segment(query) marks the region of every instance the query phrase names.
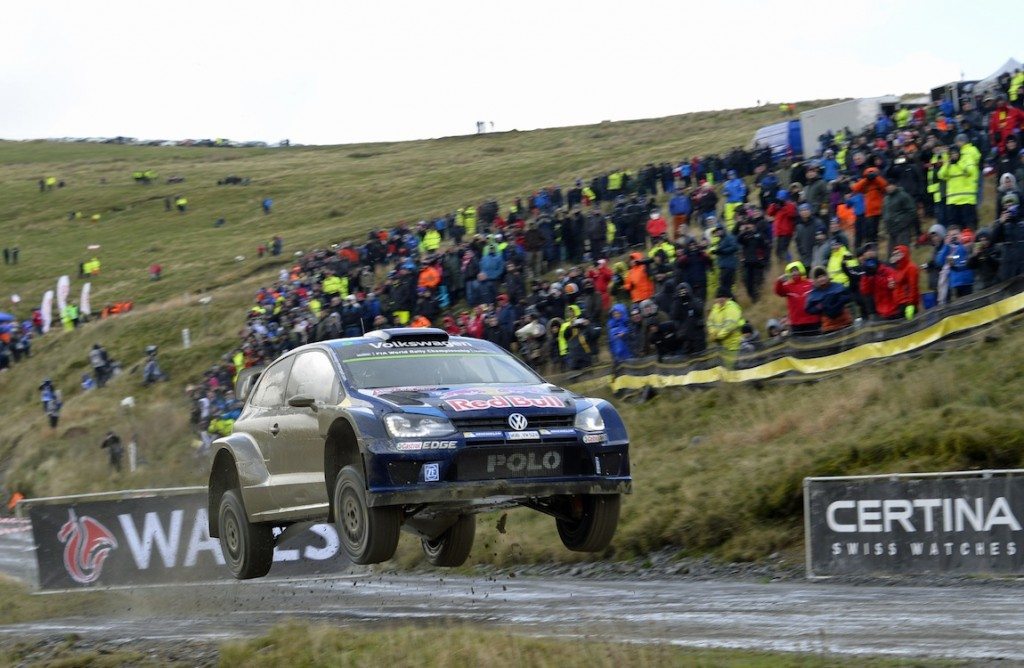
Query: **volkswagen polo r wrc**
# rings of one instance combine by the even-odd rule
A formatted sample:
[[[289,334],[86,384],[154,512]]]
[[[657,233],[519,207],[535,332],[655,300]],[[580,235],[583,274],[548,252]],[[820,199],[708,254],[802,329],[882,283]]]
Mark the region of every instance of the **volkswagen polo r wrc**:
[[[235,578],[263,577],[270,569],[275,544],[315,522],[335,522],[343,552],[356,564],[378,563],[392,558],[402,529],[420,538],[427,561],[438,566],[460,566],[469,556],[475,536],[475,514],[486,511],[521,506],[553,516],[562,543],[570,550],[592,552],[607,548],[618,524],[621,494],[632,492],[626,429],[616,410],[607,401],[583,397],[548,383],[512,355],[488,341],[447,335],[443,330],[422,328],[377,330],[362,337],[331,340],[295,348],[257,372],[250,369],[239,377],[239,396],[246,399],[231,435],[215,441],[209,483],[210,535],[220,539],[225,558]]]

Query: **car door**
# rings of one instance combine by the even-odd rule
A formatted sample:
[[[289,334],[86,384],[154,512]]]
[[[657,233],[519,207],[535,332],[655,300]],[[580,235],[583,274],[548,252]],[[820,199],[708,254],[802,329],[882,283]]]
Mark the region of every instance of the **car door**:
[[[339,377],[329,357],[323,351],[311,350],[298,355],[291,369],[281,416],[282,429],[287,431],[287,438],[282,437],[275,445],[275,469],[281,473],[280,485],[274,485],[281,506],[294,508],[305,507],[315,510],[315,506],[323,504],[326,511],[327,497],[324,472],[324,450],[330,418],[324,412],[325,407],[337,404]],[[291,407],[287,405],[289,398],[301,395],[313,397],[315,404],[311,407]]]
[[[273,364],[262,372],[235,426],[237,432],[248,434],[256,442],[271,477],[270,485],[274,485],[275,466],[275,452],[281,427],[280,411],[285,404],[284,397],[293,357],[288,357]],[[276,504],[271,488],[251,489],[251,496],[256,507],[246,509],[252,514],[272,511]]]

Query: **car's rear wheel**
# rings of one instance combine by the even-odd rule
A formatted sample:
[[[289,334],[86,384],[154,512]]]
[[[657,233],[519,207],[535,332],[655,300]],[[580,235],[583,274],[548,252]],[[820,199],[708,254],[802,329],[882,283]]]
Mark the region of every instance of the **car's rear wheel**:
[[[620,495],[615,494],[607,495],[582,495],[570,498],[568,519],[557,519],[556,523],[559,535],[565,547],[572,551],[587,552],[598,552],[608,547],[616,531],[620,513]]]
[[[274,539],[271,526],[262,524],[256,524],[249,522],[238,491],[233,489],[224,492],[221,498],[218,513],[220,541],[225,562],[236,579],[248,579],[262,577],[269,572],[273,559]]]
[[[346,466],[338,474],[335,485],[333,499],[334,515],[342,549],[352,562],[363,565],[386,561],[393,556],[397,547],[401,525],[400,507],[369,507],[366,497],[366,486],[363,474],[351,466]]]
[[[437,538],[432,540],[421,539],[422,548],[428,562],[434,566],[445,567],[454,567],[461,566],[468,558],[472,549],[475,537],[476,519],[474,515],[460,515],[456,522]]]

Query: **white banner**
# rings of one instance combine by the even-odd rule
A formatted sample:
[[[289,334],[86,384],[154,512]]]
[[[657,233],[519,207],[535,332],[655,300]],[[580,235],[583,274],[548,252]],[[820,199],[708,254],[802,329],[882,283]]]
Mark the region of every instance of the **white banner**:
[[[56,296],[57,302],[58,313],[63,313],[66,305],[70,290],[70,281],[69,276],[63,275],[58,279]]]
[[[87,316],[91,315],[90,297],[91,287],[91,282],[86,282],[82,288],[80,299],[80,314]]]
[[[47,333],[50,329],[52,322],[52,309],[54,297],[54,292],[51,289],[44,294],[41,306],[42,328],[43,333]]]

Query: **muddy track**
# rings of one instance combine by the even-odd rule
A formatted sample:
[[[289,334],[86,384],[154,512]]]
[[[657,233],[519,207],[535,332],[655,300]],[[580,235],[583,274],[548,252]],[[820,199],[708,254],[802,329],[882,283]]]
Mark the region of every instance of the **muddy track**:
[[[101,618],[58,619],[0,627],[0,636],[39,637],[73,634],[96,640],[117,641],[219,640],[255,635],[284,620],[298,618],[340,626],[366,624],[482,624],[514,629],[527,634],[593,636],[611,640],[672,643],[680,646],[746,648],[787,651],[943,657],[970,659],[1024,659],[1024,642],[1019,631],[1024,623],[1018,588],[890,587],[792,583],[759,584],[743,582],[667,580],[635,581],[558,578],[353,575],[322,579],[253,581],[140,589],[123,593],[126,607]]]
[[[28,638],[62,638],[74,633],[90,642],[158,646],[186,640],[203,644],[256,635],[285,620],[300,619],[340,626],[394,624],[479,624],[539,635],[592,636],[610,640],[669,643],[682,646],[740,648],[801,652],[1024,660],[1024,610],[1020,605],[1021,587],[998,585],[895,586],[838,584],[795,580],[775,582],[664,576],[639,578],[629,575],[585,577],[565,574],[526,576],[511,573],[452,577],[439,571],[413,574],[357,573],[326,578],[276,579],[121,589],[111,592],[116,605],[99,615],[0,626],[0,644]],[[0,536],[0,571],[30,581],[35,577],[30,535],[23,531]],[[57,592],[38,596],[68,596]]]

